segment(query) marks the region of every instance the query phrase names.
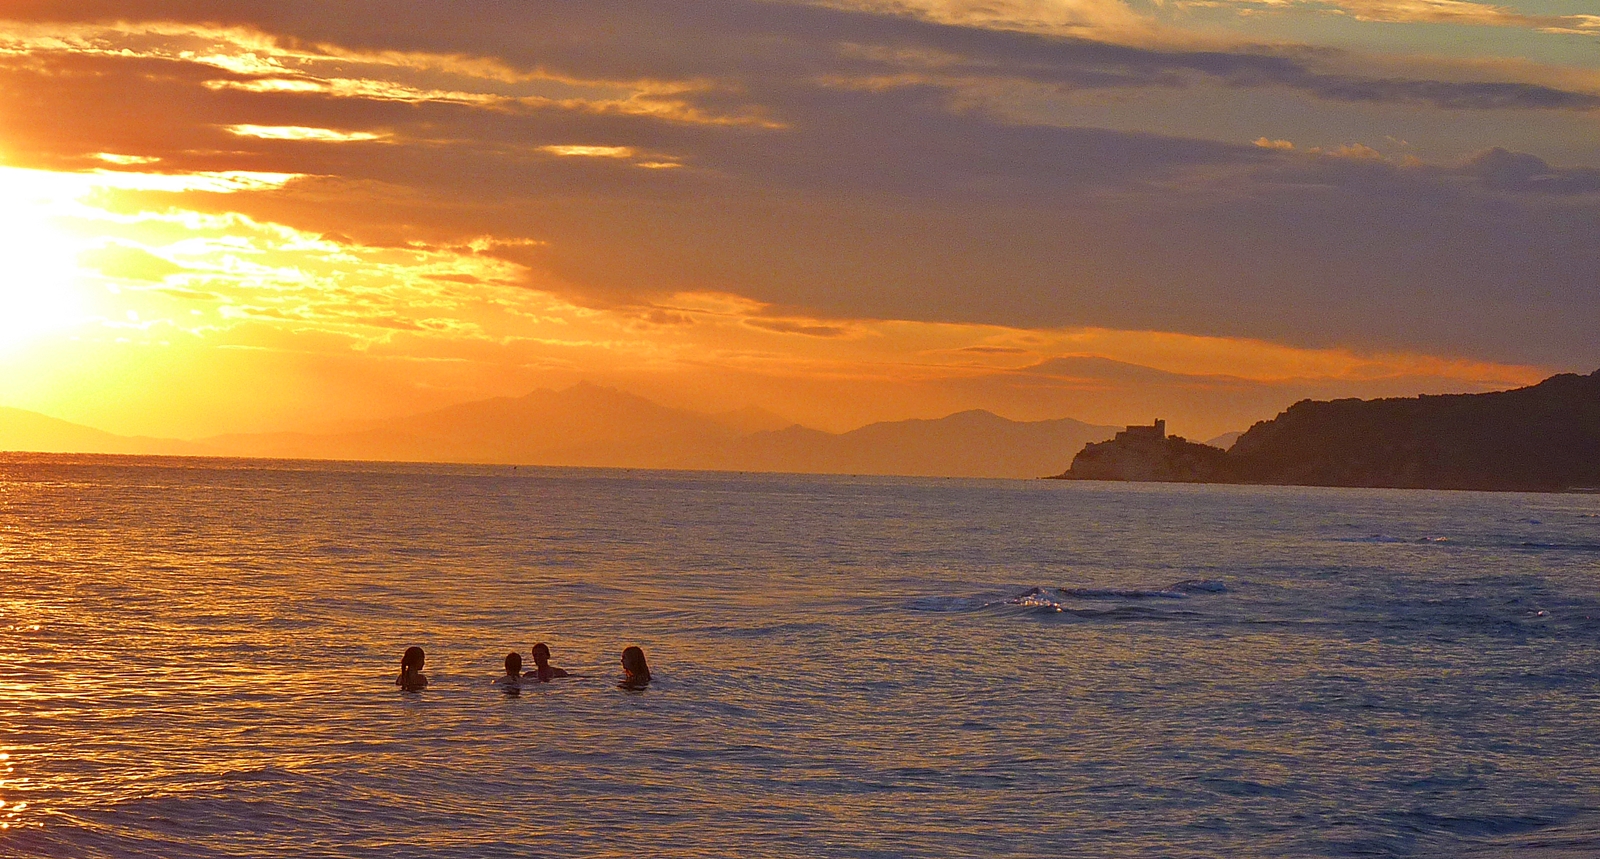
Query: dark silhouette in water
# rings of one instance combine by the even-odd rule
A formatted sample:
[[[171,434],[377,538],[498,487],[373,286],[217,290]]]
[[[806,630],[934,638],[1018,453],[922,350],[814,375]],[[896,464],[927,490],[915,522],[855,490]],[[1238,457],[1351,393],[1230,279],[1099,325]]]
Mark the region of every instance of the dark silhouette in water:
[[[643,689],[651,682],[651,674],[644,653],[641,648],[634,646],[629,646],[622,652],[621,660],[624,676],[619,685],[625,689]]]
[[[539,682],[548,682],[557,678],[563,678],[571,676],[566,670],[549,665],[550,651],[548,646],[542,642],[538,642],[532,647],[531,655],[535,663],[535,670],[529,672],[524,676],[535,679]]]
[[[427,678],[420,672],[426,659],[423,649],[413,645],[407,649],[402,657],[400,674],[395,683],[404,691],[420,691],[426,688],[428,684]]]
[[[519,653],[512,652],[507,654],[504,661],[505,674],[494,681],[508,696],[520,696],[522,675],[521,670],[523,661]]]

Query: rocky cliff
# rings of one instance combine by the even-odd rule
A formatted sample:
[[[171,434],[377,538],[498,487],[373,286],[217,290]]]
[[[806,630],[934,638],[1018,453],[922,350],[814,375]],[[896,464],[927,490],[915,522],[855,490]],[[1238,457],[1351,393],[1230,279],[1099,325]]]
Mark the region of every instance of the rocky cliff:
[[[1239,481],[1306,485],[1511,490],[1557,490],[1600,486],[1600,373],[1588,375],[1562,374],[1530,387],[1501,392],[1372,400],[1301,401],[1271,420],[1252,426],[1228,451]]]
[[[1187,441],[1181,437],[1122,436],[1106,442],[1088,444],[1074,459],[1069,470],[1059,477],[1068,479],[1176,482],[1233,482],[1235,478],[1232,462],[1225,451],[1219,448]]]
[[[1564,373],[1529,387],[1501,392],[1371,400],[1300,401],[1270,421],[1256,423],[1226,451],[1133,427],[1112,441],[1084,447],[1062,478],[1409,488],[1546,491],[1600,488],[1600,373],[1583,376]]]

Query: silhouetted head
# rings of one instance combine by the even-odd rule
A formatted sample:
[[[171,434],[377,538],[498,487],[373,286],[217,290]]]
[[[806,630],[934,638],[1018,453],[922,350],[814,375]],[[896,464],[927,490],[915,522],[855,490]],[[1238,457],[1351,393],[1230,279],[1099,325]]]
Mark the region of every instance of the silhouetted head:
[[[521,655],[515,652],[510,652],[505,658],[504,662],[507,675],[513,677],[520,677],[522,665],[522,660]]]
[[[425,655],[423,649],[417,646],[411,646],[404,653],[401,663],[402,674],[420,671],[425,661]]]
[[[550,657],[550,651],[548,646],[544,642],[539,642],[532,646],[531,657],[537,666],[541,667],[545,667],[549,661]]]
[[[634,646],[629,646],[621,654],[621,664],[625,674],[624,682],[631,685],[643,685],[650,682],[651,677],[644,653],[641,648]]]

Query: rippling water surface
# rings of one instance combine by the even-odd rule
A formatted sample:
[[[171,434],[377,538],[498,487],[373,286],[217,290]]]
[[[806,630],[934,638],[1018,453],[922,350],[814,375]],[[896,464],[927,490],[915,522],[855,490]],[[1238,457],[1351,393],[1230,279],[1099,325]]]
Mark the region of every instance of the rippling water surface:
[[[322,856],[1560,856],[1600,855],[1600,497],[329,464],[9,455],[0,473],[0,855],[85,857]],[[505,652],[549,641],[559,664],[588,676],[506,695],[492,685]],[[615,687],[617,653],[628,643],[647,650],[658,681],[642,694]],[[424,646],[431,687],[406,695],[391,685],[402,649]]]

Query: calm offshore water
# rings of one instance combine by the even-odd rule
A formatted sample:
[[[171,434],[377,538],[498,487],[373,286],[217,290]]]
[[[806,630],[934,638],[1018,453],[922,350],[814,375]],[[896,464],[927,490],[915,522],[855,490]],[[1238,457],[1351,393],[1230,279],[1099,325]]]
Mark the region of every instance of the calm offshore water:
[[[1600,853],[1600,496],[853,478],[8,455],[0,458],[0,845],[3,856],[1231,856],[1592,856]],[[491,684],[508,649],[526,654],[536,639],[551,643],[556,663],[592,676],[506,696]],[[627,643],[645,647],[658,681],[643,694],[615,688],[617,654]],[[430,689],[405,695],[391,685],[402,649],[426,647]]]

